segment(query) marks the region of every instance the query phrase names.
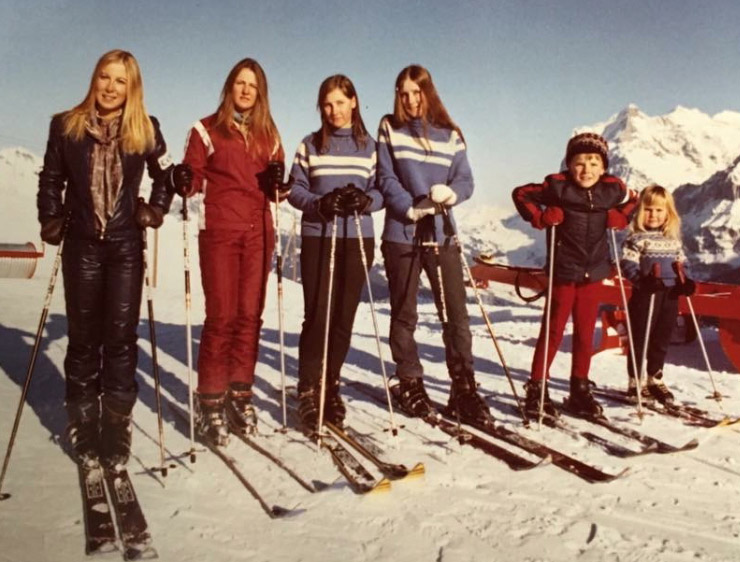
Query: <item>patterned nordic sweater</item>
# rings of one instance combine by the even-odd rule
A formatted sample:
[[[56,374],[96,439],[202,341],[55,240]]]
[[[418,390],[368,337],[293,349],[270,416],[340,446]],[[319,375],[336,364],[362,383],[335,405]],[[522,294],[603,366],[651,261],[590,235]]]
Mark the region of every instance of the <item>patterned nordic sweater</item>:
[[[416,225],[406,217],[407,210],[419,199],[429,195],[431,187],[436,184],[446,184],[457,194],[456,205],[470,198],[474,188],[472,173],[467,157],[465,144],[456,131],[427,125],[425,132],[421,120],[417,119],[395,129],[387,115],[380,122],[378,136],[378,186],[385,200],[386,208],[385,221],[382,240],[408,244],[413,244]],[[437,241],[441,243],[445,240],[443,216],[437,214],[434,218]],[[449,213],[454,225],[451,209]]]
[[[383,208],[383,197],[376,188],[376,141],[368,135],[365,147],[358,147],[354,140],[351,128],[335,130],[330,138],[329,151],[319,154],[313,141],[314,134],[306,136],[298,147],[291,170],[294,181],[288,200],[295,207],[303,212],[301,232],[302,236],[325,237],[331,236],[331,224],[324,223],[317,212],[318,200],[325,194],[351,183],[363,190],[373,199],[370,207],[360,217],[362,236],[366,238],[374,237],[373,220],[368,214]],[[358,238],[354,216],[345,218],[337,216],[337,231],[339,237]]]
[[[659,229],[642,232],[631,232],[623,242],[622,249],[621,267],[626,278],[639,286],[640,279],[649,275],[655,263],[659,264],[660,270],[660,277],[666,286],[670,287],[676,285],[676,275],[673,268],[673,263],[678,261],[685,264],[686,259],[681,246],[681,241],[666,237]]]

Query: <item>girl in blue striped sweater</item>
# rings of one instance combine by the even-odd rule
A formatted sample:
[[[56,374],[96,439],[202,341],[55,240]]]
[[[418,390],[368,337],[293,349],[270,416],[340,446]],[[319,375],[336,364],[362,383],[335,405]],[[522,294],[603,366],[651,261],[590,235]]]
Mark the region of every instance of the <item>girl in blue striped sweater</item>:
[[[394,113],[381,119],[378,136],[378,186],[385,200],[386,210],[382,242],[382,251],[390,288],[391,310],[390,346],[399,382],[397,397],[401,407],[413,416],[427,416],[435,411],[423,386],[423,371],[414,337],[417,321],[417,294],[422,269],[429,278],[442,326],[447,369],[452,380],[449,407],[465,421],[486,421],[490,416],[486,404],[477,392],[474,376],[472,341],[465,299],[465,287],[457,248],[451,238],[455,226],[451,207],[469,199],[473,192],[473,179],[462,134],[448,114],[437,93],[428,70],[420,66],[412,65],[403,69],[396,79]]]
[[[304,297],[304,319],[299,345],[299,415],[305,431],[313,431],[317,423],[328,293],[330,248],[334,220],[337,225],[337,233],[327,365],[327,377],[324,420],[341,425],[346,411],[339,392],[340,371],[349,348],[354,319],[365,280],[364,267],[370,268],[374,258],[374,233],[371,213],[383,208],[383,198],[375,186],[376,158],[376,143],[367,131],[360,114],[359,101],[353,84],[345,75],[333,75],[324,80],[319,89],[317,106],[321,115],[321,128],[303,139],[297,150],[291,171],[293,183],[288,200],[295,207],[303,212],[301,223],[301,272]],[[363,264],[359,243],[364,246],[367,263]],[[360,231],[355,227],[355,211],[360,217]]]
[[[682,279],[677,275],[678,263],[682,266],[686,260],[680,238],[680,221],[671,192],[658,185],[650,185],[641,192],[637,210],[632,222],[630,233],[623,243],[621,264],[623,273],[633,284],[633,290],[628,306],[633,336],[634,351],[639,370],[646,338],[648,339],[645,394],[663,403],[672,402],[674,397],[663,382],[663,370],[666,354],[678,313],[678,296],[683,295],[689,296],[695,292],[695,283],[686,277]],[[633,397],[636,393],[636,383],[631,358],[628,357],[629,392]],[[655,296],[650,325],[649,339],[645,337],[651,296]]]

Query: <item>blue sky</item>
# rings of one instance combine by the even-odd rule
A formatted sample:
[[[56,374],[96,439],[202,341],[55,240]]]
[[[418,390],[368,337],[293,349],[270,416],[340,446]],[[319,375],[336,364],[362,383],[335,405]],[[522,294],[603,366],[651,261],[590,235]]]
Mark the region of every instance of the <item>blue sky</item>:
[[[418,62],[430,70],[444,103],[465,134],[476,181],[475,202],[509,205],[511,188],[557,170],[569,135],[575,127],[602,121],[633,102],[649,115],[667,113],[679,104],[712,114],[725,109],[740,110],[740,25],[740,1],[519,1],[315,0],[230,1],[185,0],[178,2],[79,0],[0,0],[0,147],[20,145],[42,155],[51,114],[74,106],[84,96],[95,61],[105,51],[119,47],[133,52],[142,67],[147,109],[159,118],[173,157],[180,158],[189,124],[215,110],[225,76],[236,61],[249,55],[260,61],[268,75],[272,110],[290,157],[302,137],[318,127],[319,119],[315,108],[318,85],[327,75],[342,72],[355,81],[366,125],[374,135],[380,117],[392,109],[394,79],[403,66]]]

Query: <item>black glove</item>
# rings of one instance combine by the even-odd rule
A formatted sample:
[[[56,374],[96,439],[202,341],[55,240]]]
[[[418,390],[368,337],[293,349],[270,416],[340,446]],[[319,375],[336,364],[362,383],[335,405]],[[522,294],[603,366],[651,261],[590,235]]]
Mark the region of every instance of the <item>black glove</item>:
[[[354,186],[354,184],[350,184],[343,189],[344,213],[349,216],[353,216],[356,211],[359,215],[366,211],[373,201],[371,197],[367,195],[364,191]]]
[[[146,203],[143,198],[139,198],[135,215],[135,220],[138,226],[143,229],[148,227],[157,229],[163,224],[164,216],[164,212],[160,207]]]
[[[666,289],[665,285],[661,278],[655,276],[655,275],[650,274],[643,277],[640,282],[640,289],[650,294],[656,293]]]
[[[55,246],[60,244],[62,240],[64,232],[64,225],[65,221],[64,217],[52,217],[44,220],[41,227],[40,237],[44,242]]]
[[[344,216],[344,194],[342,188],[335,188],[334,190],[324,195],[319,199],[317,209],[319,215],[323,221],[328,222],[332,220],[336,216]]]
[[[686,296],[688,297],[694,294],[696,290],[696,283],[688,277],[684,277],[683,280],[677,279],[676,290],[675,288],[677,294]]]
[[[265,180],[267,184],[266,191],[269,198],[273,201],[277,198],[280,201],[284,200],[289,194],[293,184],[293,178],[290,176],[288,182],[284,182],[285,167],[282,161],[274,160],[269,162],[265,174]]]
[[[187,197],[191,195],[193,174],[191,167],[187,164],[176,164],[172,171],[172,184],[170,194],[174,193],[182,197]]]

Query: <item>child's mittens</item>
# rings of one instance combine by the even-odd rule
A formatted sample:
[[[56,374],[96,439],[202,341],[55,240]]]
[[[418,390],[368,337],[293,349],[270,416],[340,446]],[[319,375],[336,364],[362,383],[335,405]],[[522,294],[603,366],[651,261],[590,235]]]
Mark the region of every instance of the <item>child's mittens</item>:
[[[651,274],[649,274],[642,277],[640,281],[640,289],[650,294],[653,294],[666,289],[665,285],[661,278]]]
[[[435,203],[447,206],[453,206],[457,200],[457,194],[448,186],[444,184],[434,184],[430,190],[430,199]]]
[[[679,295],[683,295],[688,297],[694,294],[696,290],[696,283],[688,277],[684,277],[683,280],[678,279],[676,286],[676,291]]]
[[[627,227],[628,223],[628,217],[618,210],[616,209],[609,209],[607,213],[607,228],[618,230],[622,230]]]
[[[538,229],[543,229],[549,227],[556,226],[562,223],[564,219],[564,214],[562,208],[555,206],[547,206],[545,210],[538,215],[534,215],[531,221],[532,226]]]

